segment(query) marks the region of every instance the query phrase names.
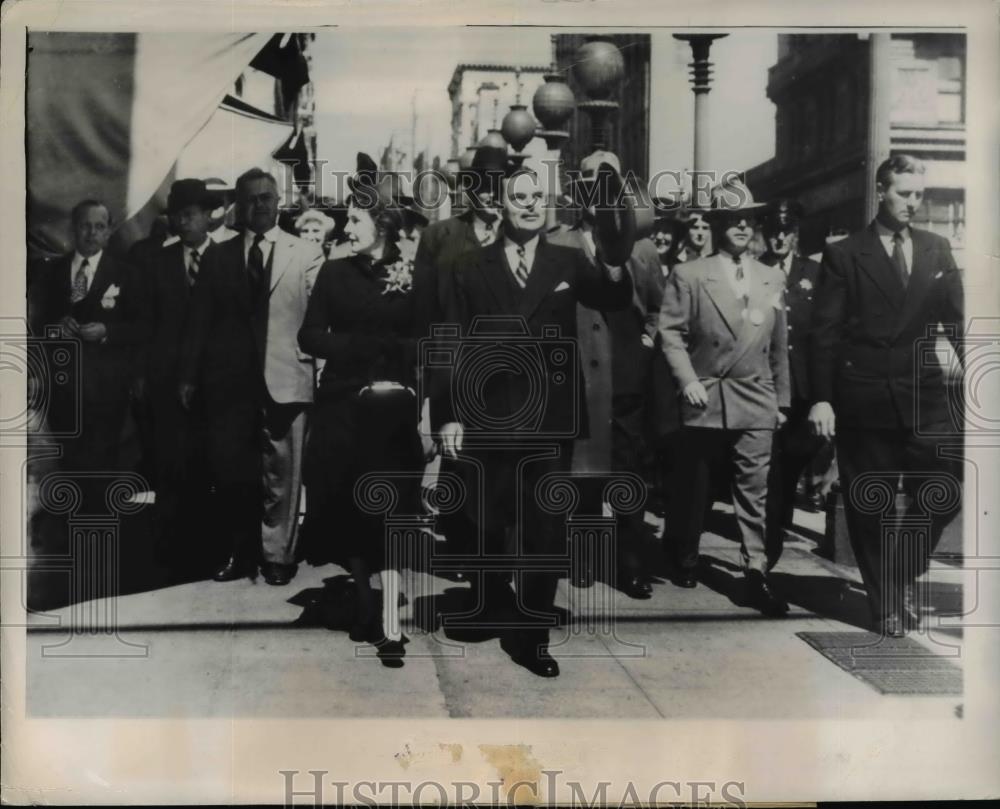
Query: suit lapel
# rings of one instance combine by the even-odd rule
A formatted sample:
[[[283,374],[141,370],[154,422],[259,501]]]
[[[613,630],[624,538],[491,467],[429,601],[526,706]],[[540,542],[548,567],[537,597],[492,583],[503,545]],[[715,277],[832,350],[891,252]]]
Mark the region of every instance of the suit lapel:
[[[921,306],[930,286],[932,269],[930,257],[932,252],[930,240],[925,238],[925,234],[921,231],[910,228],[913,251],[913,265],[911,269],[901,312],[896,325],[897,336]]]
[[[491,245],[483,249],[482,257],[481,272],[485,284],[492,294],[501,311],[510,311],[513,307],[513,297],[510,286],[512,279],[508,279],[509,271],[503,249],[503,239],[499,239]]]
[[[733,291],[727,278],[722,263],[724,259],[718,254],[708,259],[705,278],[703,284],[708,296],[712,301],[734,338],[738,338],[742,323],[741,312],[742,308]]]
[[[553,290],[560,273],[561,265],[555,257],[543,237],[539,237],[533,263],[520,302],[519,313],[527,319],[529,319],[547,295]]]
[[[95,300],[100,300],[103,296],[105,291],[110,285],[113,273],[113,261],[105,251],[102,255],[89,288],[86,296],[80,301],[80,305],[86,307],[92,307]]]
[[[295,237],[286,237],[283,233],[278,236],[272,248],[271,262],[270,293],[274,290],[291,263],[294,252],[295,244],[290,240]]]
[[[902,307],[904,301],[905,291],[897,275],[896,271],[879,238],[873,222],[864,233],[859,252],[858,263],[860,267],[871,280],[880,290],[891,305],[898,309]]]

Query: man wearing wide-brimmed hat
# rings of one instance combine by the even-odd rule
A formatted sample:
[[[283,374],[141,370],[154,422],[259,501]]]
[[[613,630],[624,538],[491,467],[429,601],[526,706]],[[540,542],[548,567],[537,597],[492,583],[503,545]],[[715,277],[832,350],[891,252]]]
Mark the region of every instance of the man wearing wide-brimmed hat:
[[[644,417],[655,334],[662,293],[662,271],[657,249],[647,237],[636,240],[625,266],[633,281],[632,306],[620,311],[603,311],[577,305],[577,339],[585,382],[589,420],[588,436],[575,442],[573,456],[573,472],[591,475],[607,475],[613,472],[639,472],[643,441]],[[620,177],[620,161],[614,153],[599,149],[581,160],[579,175],[573,179],[572,190],[580,215],[572,227],[561,226],[546,235],[551,243],[580,249],[592,265],[596,263],[595,231],[598,199],[601,189],[595,187],[601,165],[606,164]],[[649,599],[652,587],[640,564],[639,546],[644,532],[641,511],[618,516],[617,580],[608,583],[635,599]],[[582,506],[601,513],[601,491],[605,482],[595,476],[586,481],[591,497]],[[576,585],[590,585],[593,571],[583,571]]]
[[[201,179],[183,179],[172,183],[167,202],[167,216],[178,241],[154,251],[138,274],[140,292],[139,322],[144,329],[146,338],[139,352],[134,391],[148,406],[151,422],[156,495],[155,521],[156,545],[177,574],[204,572],[212,563],[212,554],[203,540],[208,488],[205,424],[202,403],[199,399],[186,411],[178,399],[180,349],[194,288],[203,271],[217,260],[218,245],[210,238],[211,212],[221,204],[221,196],[209,190]]]
[[[788,605],[773,592],[768,581],[764,536],[766,491],[773,431],[784,418],[780,409],[789,406],[789,392],[783,272],[752,259],[747,252],[762,205],[755,202],[746,186],[734,179],[713,189],[707,214],[718,250],[713,255],[676,266],[667,281],[659,321],[662,349],[679,394],[682,426],[676,443],[680,460],[673,469],[666,535],[672,542],[675,584],[689,588],[697,585],[700,536],[702,532],[713,464],[727,460],[733,468],[731,484],[734,506],[741,536],[741,553],[750,604],[774,617],[785,613]]]

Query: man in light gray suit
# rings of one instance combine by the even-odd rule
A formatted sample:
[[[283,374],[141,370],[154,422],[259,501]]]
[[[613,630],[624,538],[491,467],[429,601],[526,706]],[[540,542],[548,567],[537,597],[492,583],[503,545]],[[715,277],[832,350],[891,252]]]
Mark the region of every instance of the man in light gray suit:
[[[244,234],[219,245],[217,262],[196,284],[185,343],[181,395],[185,407],[200,388],[210,423],[210,453],[223,522],[229,526],[229,558],[214,575],[219,582],[255,575],[259,563],[268,584],[285,585],[294,577],[298,514],[301,492],[301,464],[308,407],[313,400],[314,360],[299,349],[297,338],[315,277],[324,259],[319,245],[284,232],[277,225],[279,192],[273,176],[254,168],[236,180],[237,203]]]
[[[767,615],[783,615],[788,606],[772,591],[766,577],[767,565],[764,542],[765,500],[773,430],[786,418],[780,409],[790,404],[783,273],[754,260],[746,251],[754,233],[756,212],[765,206],[755,203],[746,187],[736,180],[713,189],[708,216],[718,250],[713,255],[678,265],[667,280],[658,324],[664,354],[680,397],[681,426],[671,489],[672,508],[667,516],[667,534],[673,543],[675,584],[685,587],[696,587],[699,542],[711,488],[711,468],[718,462],[729,464],[734,506],[741,534],[741,552],[750,603]]]

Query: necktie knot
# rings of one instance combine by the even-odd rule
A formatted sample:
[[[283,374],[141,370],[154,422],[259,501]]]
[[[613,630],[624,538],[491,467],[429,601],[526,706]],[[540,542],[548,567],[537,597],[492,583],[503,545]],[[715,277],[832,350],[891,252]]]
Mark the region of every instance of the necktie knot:
[[[904,241],[904,237],[902,231],[895,231],[892,236],[894,243],[901,246]]]
[[[742,262],[740,257],[736,255],[733,259],[735,267],[735,276],[738,281],[742,281],[744,278],[744,270]]]
[[[254,236],[253,245],[255,247],[259,247],[264,240],[264,235],[259,233]]]

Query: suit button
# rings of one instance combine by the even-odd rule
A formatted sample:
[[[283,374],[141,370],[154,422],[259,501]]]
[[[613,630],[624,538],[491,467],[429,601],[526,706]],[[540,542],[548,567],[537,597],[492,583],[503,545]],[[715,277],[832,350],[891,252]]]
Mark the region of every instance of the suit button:
[[[713,342],[714,347],[719,347],[720,345],[719,341],[717,340]]]
[[[789,351],[792,351],[794,347],[795,346],[789,345],[788,348]]]
[[[599,362],[596,360],[591,360],[590,365],[592,368],[596,368],[599,366]]]
[[[600,327],[601,328],[599,323],[594,323],[593,325],[593,329],[596,333],[596,331],[600,331]]]

